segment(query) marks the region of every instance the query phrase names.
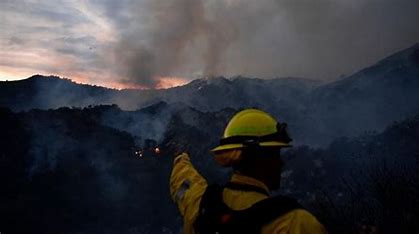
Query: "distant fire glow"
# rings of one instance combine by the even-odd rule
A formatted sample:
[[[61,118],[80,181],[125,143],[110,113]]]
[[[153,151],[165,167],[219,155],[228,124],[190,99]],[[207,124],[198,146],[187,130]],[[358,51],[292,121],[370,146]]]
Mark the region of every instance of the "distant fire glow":
[[[96,74],[89,74],[87,75],[80,72],[58,72],[42,71],[18,69],[11,69],[0,65],[0,81],[10,80],[8,81],[25,79],[35,74],[39,74],[47,76],[51,75],[56,76],[63,78],[67,78],[78,84],[85,84],[101,86],[103,87],[121,90],[126,89],[166,89],[170,88],[184,85],[190,81],[187,78],[171,76],[160,77],[156,77],[157,83],[154,87],[148,87],[144,86],[134,83],[120,82],[110,77],[102,80],[96,79],[97,80],[90,78]],[[102,74],[101,77],[105,77]]]
[[[141,150],[137,150],[139,151],[135,151],[135,155],[139,157],[143,157],[143,151]]]
[[[156,155],[161,153],[161,152],[160,148],[156,146],[157,147],[152,147],[144,149],[135,150],[134,152],[135,156],[142,158],[144,156],[149,156],[151,152],[151,155]]]
[[[161,89],[165,89],[174,87],[181,86],[187,83],[188,81],[187,79],[180,77],[157,77],[158,82],[155,88]]]

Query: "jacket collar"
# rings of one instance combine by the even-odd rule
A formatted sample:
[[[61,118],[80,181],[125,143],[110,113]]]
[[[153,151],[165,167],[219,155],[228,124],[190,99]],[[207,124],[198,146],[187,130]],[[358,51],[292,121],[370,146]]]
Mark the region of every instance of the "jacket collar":
[[[270,191],[269,188],[262,182],[254,178],[237,173],[234,173],[231,178],[230,182],[239,184],[243,184],[255,186],[264,189],[269,195]]]

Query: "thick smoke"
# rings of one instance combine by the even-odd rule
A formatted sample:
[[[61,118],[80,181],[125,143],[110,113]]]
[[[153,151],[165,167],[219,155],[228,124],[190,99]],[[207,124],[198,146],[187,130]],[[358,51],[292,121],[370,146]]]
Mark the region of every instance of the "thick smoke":
[[[191,79],[202,76],[222,75],[227,76],[241,75],[268,78],[280,76],[296,76],[327,80],[335,79],[342,75],[347,75],[369,65],[393,52],[410,46],[419,41],[419,31],[415,23],[419,21],[419,16],[416,12],[419,6],[419,2],[415,0],[370,0],[366,1],[360,0],[349,1],[343,0],[261,0],[257,1],[235,0],[169,0],[165,1],[144,0],[124,4],[129,6],[124,20],[115,20],[118,37],[115,44],[111,46],[108,57],[113,59],[114,71],[128,83],[135,83],[143,86],[154,87],[162,76],[179,76]],[[116,12],[109,10],[109,18]]]
[[[266,78],[290,76],[332,80],[371,65],[381,58],[419,42],[418,14],[419,0],[256,0],[121,0],[51,1],[0,1],[1,35],[0,40],[1,74],[12,77],[29,72],[51,74],[75,78],[79,81],[109,86],[127,87],[135,83],[139,86],[156,87],[160,81],[171,80],[167,77],[191,79],[214,75],[232,76],[239,75]]]
[[[114,51],[119,68],[123,71],[128,78],[127,82],[131,82],[146,86],[155,86],[158,78],[164,76],[171,76],[184,69],[186,64],[196,59],[201,60],[204,65],[202,69],[205,75],[221,74],[223,72],[221,63],[222,55],[236,36],[236,32],[227,17],[222,16],[223,20],[211,18],[206,5],[203,0],[179,0],[175,1],[151,1],[133,8],[133,11],[144,12],[140,7],[146,7],[148,12],[134,17],[133,27],[138,27],[136,23],[140,24],[146,20],[147,27],[140,30],[131,30],[123,34]]]

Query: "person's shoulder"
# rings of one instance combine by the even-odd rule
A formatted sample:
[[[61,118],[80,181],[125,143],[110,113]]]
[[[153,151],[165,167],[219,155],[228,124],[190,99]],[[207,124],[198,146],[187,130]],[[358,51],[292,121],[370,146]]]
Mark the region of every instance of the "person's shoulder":
[[[325,229],[322,224],[318,221],[316,217],[308,211],[304,209],[295,209],[279,217],[262,228],[262,233],[327,233]]]

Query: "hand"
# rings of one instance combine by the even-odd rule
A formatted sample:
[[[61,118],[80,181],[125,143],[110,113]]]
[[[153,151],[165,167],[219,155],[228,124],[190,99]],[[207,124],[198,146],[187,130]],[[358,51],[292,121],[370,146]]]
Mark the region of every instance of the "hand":
[[[174,157],[173,163],[174,165],[180,162],[181,161],[186,161],[190,162],[190,159],[188,153],[184,153],[186,152],[182,153]]]
[[[167,145],[167,146],[169,153],[175,157],[183,153],[187,153],[189,148],[186,142],[185,143],[181,143],[176,141],[170,141]]]
[[[174,156],[180,155],[180,154],[184,153],[188,153],[188,146],[186,144],[182,144],[178,143],[176,145],[175,143],[174,150]]]

